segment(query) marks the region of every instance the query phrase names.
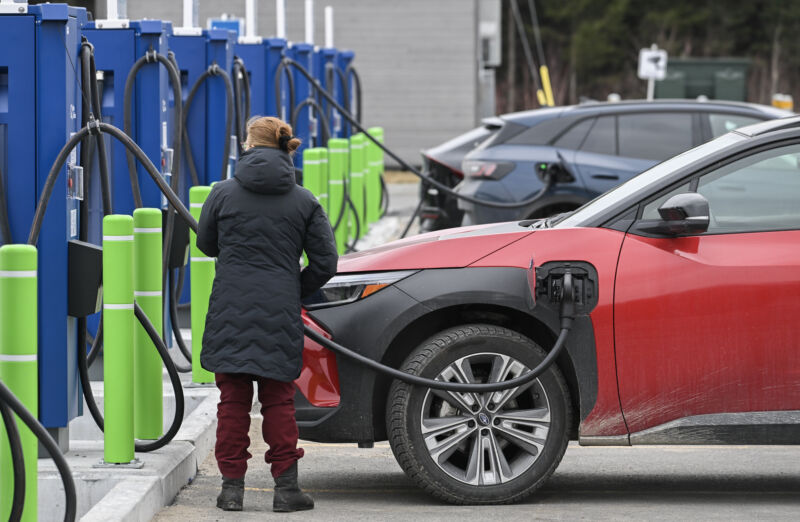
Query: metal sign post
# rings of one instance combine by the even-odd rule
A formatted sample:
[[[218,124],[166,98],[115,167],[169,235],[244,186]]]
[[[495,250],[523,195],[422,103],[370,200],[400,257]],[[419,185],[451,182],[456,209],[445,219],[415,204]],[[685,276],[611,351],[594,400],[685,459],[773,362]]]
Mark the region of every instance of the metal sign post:
[[[647,92],[647,100],[652,101],[654,98],[654,86],[656,80],[663,80],[666,76],[668,56],[666,51],[658,48],[655,43],[648,49],[641,49],[639,54],[638,75],[639,78],[648,81]]]

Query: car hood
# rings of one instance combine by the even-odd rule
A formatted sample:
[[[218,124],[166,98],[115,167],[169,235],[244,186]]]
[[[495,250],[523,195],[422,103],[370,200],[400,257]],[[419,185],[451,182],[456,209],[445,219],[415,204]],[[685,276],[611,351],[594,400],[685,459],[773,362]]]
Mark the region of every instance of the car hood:
[[[522,227],[516,221],[508,223],[481,225],[443,230],[419,235],[341,257],[338,264],[338,273],[345,273],[412,269],[457,268],[465,267],[494,252],[532,233],[530,229]]]

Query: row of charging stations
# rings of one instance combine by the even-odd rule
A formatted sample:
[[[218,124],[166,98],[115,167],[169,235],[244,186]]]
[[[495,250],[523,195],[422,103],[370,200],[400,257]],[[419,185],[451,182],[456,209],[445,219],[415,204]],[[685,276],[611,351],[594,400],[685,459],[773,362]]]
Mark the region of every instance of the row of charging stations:
[[[25,7],[13,3],[16,11],[0,10],[0,32],[3,42],[0,46],[0,169],[7,195],[11,241],[21,243],[26,240],[48,169],[71,134],[79,130],[81,122],[81,98],[72,64],[76,62],[80,43],[80,29],[87,21],[85,10],[56,4]],[[64,196],[52,199],[41,230],[38,295],[40,323],[38,328],[39,392],[39,419],[47,428],[62,428],[80,412],[81,399],[77,366],[77,322],[68,312],[67,289],[68,241],[78,237],[79,201],[83,198],[81,173],[76,155],[72,155],[60,175],[54,190]],[[65,444],[64,433],[56,429],[52,433],[60,444]]]
[[[133,65],[144,56],[173,52],[178,66],[183,100],[199,77],[214,63],[231,75],[236,57],[245,63],[250,89],[250,115],[275,115],[290,120],[296,107],[289,106],[288,81],[282,74],[278,102],[274,82],[283,56],[292,58],[314,73],[318,81],[345,105],[348,79],[338,73],[331,74],[329,63],[344,70],[353,59],[353,54],[306,44],[290,44],[284,37],[263,39],[252,34],[240,36],[226,29],[198,29],[196,21],[174,29],[171,22],[156,20],[131,21],[109,9],[109,19],[91,21],[85,10],[61,4],[27,5],[0,1],[0,181],[5,186],[11,236],[1,243],[24,242],[47,174],[63,144],[81,127],[82,109],[80,48],[83,37],[93,46],[104,122],[123,128],[125,121],[125,85]],[[57,181],[54,198],[50,201],[39,240],[39,420],[49,429],[64,450],[68,446],[68,422],[83,412],[77,364],[78,337],[77,322],[68,309],[69,241],[79,238],[81,200],[88,204],[88,243],[101,245],[103,212],[98,167],[97,148],[87,173],[78,163],[79,152],[72,155]],[[172,171],[174,97],[165,65],[156,61],[147,61],[135,76],[130,111],[131,135],[154,164],[162,166],[165,177]],[[208,185],[222,178],[222,165],[228,161],[223,151],[226,110],[226,88],[221,78],[213,77],[199,87],[188,115],[186,132],[202,184]],[[114,214],[132,214],[135,207],[125,149],[120,143],[105,136]],[[349,129],[300,74],[294,75],[294,106],[310,98],[316,100],[330,124],[332,137],[348,137]],[[323,146],[319,118],[309,104],[299,110],[295,132],[307,146]],[[144,207],[163,208],[162,196],[140,164],[135,171]],[[184,149],[181,153],[179,194],[188,207],[191,181]],[[83,194],[83,176],[91,176],[88,192]],[[96,331],[98,317],[89,321],[89,331]],[[295,157],[298,168],[302,163],[302,152]],[[230,155],[237,156],[238,146],[231,146]],[[169,328],[169,315],[163,323]]]

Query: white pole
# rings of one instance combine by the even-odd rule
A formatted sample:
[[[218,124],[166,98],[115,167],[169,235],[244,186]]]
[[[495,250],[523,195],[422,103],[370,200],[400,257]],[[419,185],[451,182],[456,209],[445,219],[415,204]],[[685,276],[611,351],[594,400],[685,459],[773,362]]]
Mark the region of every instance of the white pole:
[[[313,45],[314,41],[314,14],[313,10],[314,6],[314,0],[305,0],[305,42],[309,44]]]
[[[107,0],[107,14],[106,18],[110,20],[115,20],[119,19],[119,15],[118,6],[117,0]]]
[[[246,0],[246,22],[245,33],[247,37],[256,37],[257,35],[256,27],[257,23],[257,0]]]
[[[334,48],[334,37],[333,30],[334,32],[333,15],[333,6],[326,6],[324,11],[325,19],[325,48]]]
[[[651,102],[654,98],[654,92],[655,80],[651,78],[649,80],[648,78],[647,91],[647,100]]]
[[[190,28],[194,27],[198,27],[199,20],[198,19],[198,0],[183,0],[183,27]]]
[[[276,37],[286,39],[286,22],[285,9],[286,7],[285,0],[276,0]]]

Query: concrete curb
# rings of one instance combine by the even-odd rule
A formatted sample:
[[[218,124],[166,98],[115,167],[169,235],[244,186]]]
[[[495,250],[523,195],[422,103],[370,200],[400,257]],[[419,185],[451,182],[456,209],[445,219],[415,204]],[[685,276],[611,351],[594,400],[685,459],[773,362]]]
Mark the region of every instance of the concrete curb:
[[[196,475],[199,466],[205,459],[214,445],[216,425],[216,405],[218,401],[218,391],[214,388],[209,388],[209,394],[185,420],[174,441],[160,450],[151,454],[137,454],[137,457],[144,461],[145,465],[141,470],[110,470],[108,478],[119,480],[104,497],[80,519],[85,522],[96,522],[119,521],[124,522],[149,521],[164,507],[171,503],[181,489],[192,481]]]

